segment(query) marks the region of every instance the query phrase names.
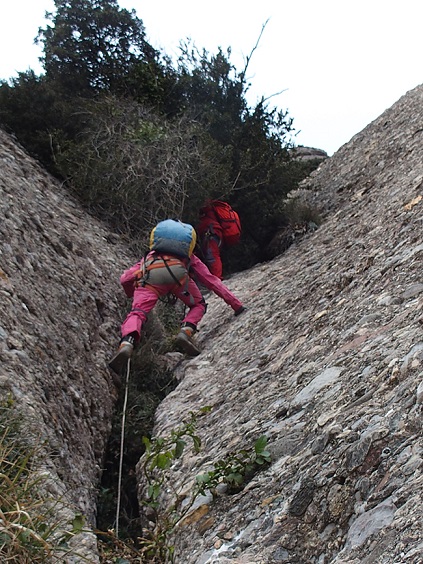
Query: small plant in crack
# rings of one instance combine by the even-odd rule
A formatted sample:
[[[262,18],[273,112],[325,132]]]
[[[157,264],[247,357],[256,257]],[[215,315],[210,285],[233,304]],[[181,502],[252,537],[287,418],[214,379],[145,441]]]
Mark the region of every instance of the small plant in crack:
[[[241,490],[245,485],[257,472],[262,467],[264,467],[270,463],[271,459],[270,452],[266,450],[267,444],[267,437],[263,435],[257,439],[252,447],[228,454],[222,459],[215,463],[213,469],[196,477],[197,486],[199,493],[204,495],[208,489],[213,492],[219,484],[223,483],[228,486],[228,493],[235,493]]]
[[[215,498],[217,487],[221,484],[226,484],[228,493],[234,493],[241,490],[256,473],[270,463],[270,454],[267,448],[267,439],[264,435],[259,437],[251,447],[228,454],[214,464],[211,470],[194,477],[192,489],[183,495],[172,480],[172,468],[182,456],[189,442],[194,454],[199,454],[202,446],[201,439],[196,433],[197,418],[212,410],[208,406],[201,409],[197,414],[190,412],[188,421],[177,429],[170,432],[169,436],[150,439],[144,436],[145,453],[141,463],[141,467],[146,485],[145,499],[141,501],[145,514],[149,521],[149,530],[144,532],[144,538],[139,539],[141,553],[155,562],[174,561],[174,548],[170,540],[177,526],[189,513],[200,495],[205,495],[210,491]]]

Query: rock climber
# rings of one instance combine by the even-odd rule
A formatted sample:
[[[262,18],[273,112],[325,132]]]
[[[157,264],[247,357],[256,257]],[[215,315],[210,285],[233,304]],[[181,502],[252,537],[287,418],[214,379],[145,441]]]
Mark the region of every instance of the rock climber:
[[[199,323],[206,311],[206,302],[196,282],[207,288],[221,298],[233,309],[236,317],[246,309],[241,301],[215,276],[199,258],[192,253],[196,242],[196,232],[191,225],[170,219],[159,223],[151,232],[150,249],[146,256],[122,274],[120,282],[127,296],[133,299],[131,309],[121,326],[121,340],[117,351],[109,363],[109,367],[119,375],[132,355],[135,346],[139,343],[144,325],[150,312],[155,306],[159,298],[171,293],[188,307],[188,311],[182,321],[180,330],[175,340],[176,347],[190,356],[197,356],[201,352],[193,337]]]
[[[211,273],[220,279],[223,277],[223,269],[221,257],[221,248],[223,240],[222,233],[222,228],[214,211],[212,206],[206,205],[199,210],[199,221],[195,228],[198,235],[198,240],[199,254]]]

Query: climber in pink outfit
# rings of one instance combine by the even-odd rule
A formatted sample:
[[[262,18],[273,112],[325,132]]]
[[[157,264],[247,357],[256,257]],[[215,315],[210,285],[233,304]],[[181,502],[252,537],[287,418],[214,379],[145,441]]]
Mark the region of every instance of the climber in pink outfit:
[[[133,287],[137,277],[142,270],[143,259],[122,274],[120,281],[128,297],[133,297],[132,308],[121,327],[121,332],[123,337],[135,332],[137,336],[135,342],[139,342],[142,325],[146,322],[148,313],[154,308],[159,297],[172,293],[184,303],[189,309],[182,322],[183,325],[188,324],[196,326],[202,318],[205,312],[205,301],[196,283],[192,278],[193,276],[196,281],[215,293],[220,297],[236,312],[242,307],[242,303],[216,276],[212,275],[204,263],[193,254],[189,261],[189,278],[186,288],[173,283],[157,285],[151,284],[144,286]]]
[[[200,350],[192,338],[196,330],[197,325],[204,315],[206,310],[206,303],[196,282],[201,284],[224,300],[234,311],[236,316],[246,310],[240,300],[222,283],[220,279],[212,274],[204,263],[195,255],[185,259],[167,254],[151,251],[147,256],[122,274],[120,281],[127,296],[133,298],[132,307],[121,327],[122,337],[118,351],[109,364],[110,368],[119,374],[132,353],[135,346],[140,340],[142,328],[146,321],[149,313],[154,307],[160,297],[172,293],[188,307],[188,312],[183,319],[180,332],[176,338],[176,345],[184,352],[192,356],[198,355]],[[145,276],[146,266],[149,273],[149,277]]]

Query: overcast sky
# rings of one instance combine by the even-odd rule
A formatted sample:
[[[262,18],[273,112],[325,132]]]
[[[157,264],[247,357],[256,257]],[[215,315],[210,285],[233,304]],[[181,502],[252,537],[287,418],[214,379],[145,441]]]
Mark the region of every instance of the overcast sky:
[[[261,97],[271,97],[269,104],[288,111],[297,133],[295,144],[319,148],[331,155],[408,91],[423,82],[422,42],[423,0],[260,0],[254,3],[243,0],[215,0],[209,3],[198,0],[118,0],[121,7],[135,9],[139,18],[143,20],[149,42],[169,55],[176,55],[179,41],[190,37],[198,48],[216,52],[218,46],[232,49],[231,61],[240,70],[244,67],[245,59],[256,43],[263,25],[269,20],[249,66],[248,78],[252,83],[247,99],[251,105]],[[6,79],[30,68],[38,74],[43,71],[38,62],[41,50],[33,44],[38,28],[45,26],[44,12],[54,8],[53,0],[2,0],[0,10],[0,78]]]

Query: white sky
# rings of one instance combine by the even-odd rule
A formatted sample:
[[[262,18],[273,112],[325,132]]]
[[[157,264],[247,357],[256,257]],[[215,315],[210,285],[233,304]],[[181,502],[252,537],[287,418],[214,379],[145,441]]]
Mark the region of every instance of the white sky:
[[[271,98],[270,105],[288,111],[297,133],[294,143],[326,150],[331,155],[408,91],[423,82],[423,31],[423,0],[259,0],[255,2],[244,0],[216,0],[209,2],[198,0],[118,0],[121,7],[135,10],[145,26],[148,41],[156,48],[161,48],[169,55],[177,55],[179,40],[191,38],[198,48],[214,53],[218,46],[232,49],[231,61],[240,71],[258,38],[263,24],[269,20],[258,47],[251,59],[248,76],[252,84],[248,97],[250,105],[263,96],[267,98],[283,90],[280,95]],[[42,50],[33,44],[38,28],[45,27],[44,12],[54,8],[53,0],[2,0],[0,8],[0,78],[6,79],[30,68],[38,74],[43,71],[37,62]]]

